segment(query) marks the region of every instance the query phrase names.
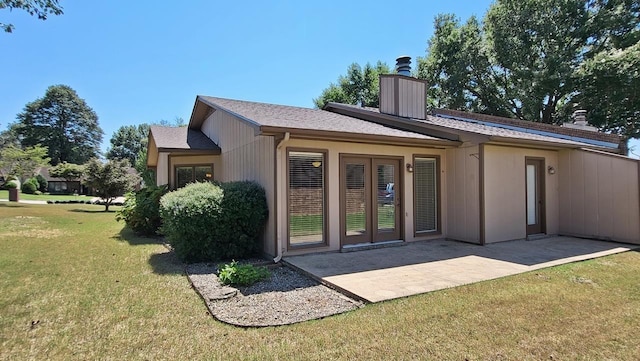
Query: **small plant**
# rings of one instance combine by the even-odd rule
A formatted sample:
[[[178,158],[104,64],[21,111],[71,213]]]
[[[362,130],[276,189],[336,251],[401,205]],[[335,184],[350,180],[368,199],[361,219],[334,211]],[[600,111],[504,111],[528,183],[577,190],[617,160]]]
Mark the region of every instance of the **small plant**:
[[[247,286],[268,278],[270,275],[269,271],[264,267],[256,267],[250,264],[239,265],[237,261],[232,261],[231,263],[225,264],[223,266],[219,271],[218,277],[221,283],[228,285],[236,285]]]

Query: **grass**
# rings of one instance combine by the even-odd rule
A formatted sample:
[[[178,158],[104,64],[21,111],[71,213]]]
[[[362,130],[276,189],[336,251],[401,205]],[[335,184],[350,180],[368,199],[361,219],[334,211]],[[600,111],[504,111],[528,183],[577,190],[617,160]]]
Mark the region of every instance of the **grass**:
[[[44,194],[40,195],[19,193],[20,200],[43,200],[41,201],[56,200],[60,201],[67,200],[85,200],[83,201],[89,200],[94,197],[90,197],[82,195],[56,195]],[[0,199],[9,199],[8,190],[0,190]]]
[[[290,228],[291,236],[321,235],[323,223],[322,215],[318,214],[309,214],[305,215],[290,215]],[[395,216],[392,208],[383,206],[378,206],[378,229],[393,229],[395,226]],[[365,221],[365,212],[351,212],[346,215],[347,231],[359,231],[364,229]]]
[[[212,318],[182,272],[183,268],[163,246],[150,239],[135,237],[114,220],[114,213],[105,213],[85,205],[38,205],[10,204],[2,202],[0,208],[0,359],[47,359],[56,360],[89,359],[246,360],[331,359],[538,360],[595,359],[636,360],[640,352],[640,252],[630,252],[598,259],[367,306],[363,309],[325,319],[277,328],[243,329],[221,324]]]

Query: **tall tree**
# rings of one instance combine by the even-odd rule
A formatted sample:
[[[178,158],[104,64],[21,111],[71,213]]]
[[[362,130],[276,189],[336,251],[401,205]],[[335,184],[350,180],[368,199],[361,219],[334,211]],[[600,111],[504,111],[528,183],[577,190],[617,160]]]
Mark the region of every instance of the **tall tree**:
[[[131,125],[121,126],[113,135],[110,141],[111,147],[106,154],[106,159],[128,159],[131,164],[136,164],[138,155],[142,149],[146,150],[148,139],[149,125],[145,123],[138,125]]]
[[[63,162],[81,164],[98,155],[103,132],[98,123],[98,116],[77,94],[73,89],[65,85],[55,85],[48,88],[44,97],[27,104],[22,113],[17,115],[18,125],[16,131],[21,138],[22,146],[32,146],[38,144],[48,147],[48,154],[53,165]]]
[[[0,0],[0,10],[7,9],[10,11],[17,9],[24,10],[33,16],[37,16],[39,20],[46,20],[49,15],[59,15],[63,14],[63,10],[58,0]],[[0,23],[0,28],[9,33],[13,32],[14,28],[15,28],[13,24]]]
[[[322,108],[329,102],[335,102],[373,107],[379,107],[379,82],[378,78],[379,74],[386,74],[391,72],[388,65],[379,60],[374,67],[369,62],[363,67],[356,63],[351,64],[347,70],[347,74],[338,78],[337,84],[331,83],[328,88],[324,89],[320,96],[313,100],[317,108]]]
[[[10,145],[0,149],[0,175],[6,179],[10,176],[17,177],[22,183],[27,178],[34,176],[38,168],[45,166],[49,164],[49,158],[46,157],[47,153],[47,148],[37,145],[33,147],[28,147],[23,149]]]
[[[98,159],[94,158],[85,165],[85,179],[84,183],[95,190],[97,196],[104,200],[105,207],[105,211],[108,211],[109,207],[115,198],[123,195],[127,192],[132,190],[139,179],[136,175],[129,173],[130,165],[128,160],[110,160],[105,163],[100,162]]]

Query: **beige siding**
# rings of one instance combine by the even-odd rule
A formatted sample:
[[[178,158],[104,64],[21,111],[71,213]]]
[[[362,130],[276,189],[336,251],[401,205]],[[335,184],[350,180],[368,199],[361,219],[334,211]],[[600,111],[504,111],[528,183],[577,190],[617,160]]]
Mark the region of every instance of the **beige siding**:
[[[484,153],[485,241],[487,243],[526,238],[526,222],[525,157],[544,158],[546,219],[546,234],[558,234],[559,218],[559,204],[558,200],[559,184],[559,172],[553,175],[549,174],[545,168],[551,166],[558,170],[558,153],[554,151],[548,151],[523,148],[485,145]]]
[[[278,232],[284,254],[290,255],[340,249],[340,170],[340,154],[349,154],[389,156],[403,157],[401,169],[403,180],[403,196],[402,201],[404,206],[403,227],[404,240],[411,241],[446,237],[445,231],[448,223],[446,215],[441,217],[442,234],[418,237],[414,237],[413,200],[413,177],[406,169],[405,164],[413,162],[413,155],[432,155],[441,157],[441,189],[439,193],[441,197],[441,209],[446,209],[447,201],[447,166],[445,160],[445,150],[437,149],[350,143],[327,141],[317,141],[292,139],[283,143],[278,152],[278,174],[279,216],[280,222]],[[328,178],[327,190],[328,194],[328,220],[329,230],[327,247],[314,248],[303,250],[287,251],[287,235],[286,222],[287,218],[286,195],[286,171],[286,148],[304,148],[328,150],[327,174]]]
[[[213,170],[217,179],[223,181],[240,181],[247,180],[254,181],[262,185],[265,189],[270,213],[264,236],[264,253],[275,256],[275,219],[272,215],[275,209],[275,186],[274,182],[275,172],[275,146],[273,137],[257,135],[257,128],[237,117],[222,111],[217,110],[206,119],[201,128],[202,132],[215,142],[221,149],[220,162],[221,166]]]
[[[447,188],[446,192],[448,200],[446,210],[448,228],[446,232],[448,238],[469,242],[480,243],[479,232],[480,217],[479,210],[479,150],[477,145],[472,147],[449,149],[446,152],[446,165],[448,170],[447,179]]]
[[[638,161],[623,157],[578,150],[561,151],[559,160],[560,190],[560,233],[565,234],[634,243],[640,244],[640,207]]]
[[[380,77],[380,111],[383,113],[397,115],[402,117],[426,119],[426,84],[418,80],[400,76],[395,77]],[[395,103],[398,99],[398,104]]]

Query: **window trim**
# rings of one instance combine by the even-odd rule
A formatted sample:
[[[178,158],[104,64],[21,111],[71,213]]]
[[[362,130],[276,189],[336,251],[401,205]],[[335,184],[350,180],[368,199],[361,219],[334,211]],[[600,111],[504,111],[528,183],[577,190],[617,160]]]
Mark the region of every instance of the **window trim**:
[[[328,175],[328,162],[329,154],[328,149],[305,148],[293,147],[286,147],[286,165],[285,169],[286,175],[286,229],[285,229],[287,248],[288,251],[295,250],[315,248],[328,247],[330,243],[328,239],[330,227],[329,228],[328,205],[329,192]],[[290,237],[290,204],[289,200],[291,195],[290,188],[290,170],[289,166],[290,162],[290,153],[292,152],[322,153],[323,157],[323,209],[323,229],[322,242],[313,243],[298,245],[292,245]]]
[[[431,231],[417,231],[416,205],[417,201],[416,195],[417,193],[416,178],[415,171],[413,174],[413,228],[414,238],[438,235],[442,234],[441,222],[442,216],[442,204],[441,169],[441,159],[440,155],[428,154],[414,154],[412,158],[412,163],[415,168],[417,158],[431,158],[436,160],[436,178],[435,182],[436,188],[436,229]]]
[[[212,163],[190,163],[186,164],[173,164],[173,179],[170,179],[172,187],[173,190],[178,189],[177,184],[177,168],[183,167],[185,168],[190,167],[192,170],[192,180],[195,176],[195,167],[201,167],[210,166],[212,171],[212,175],[211,180],[212,182],[215,178],[215,173],[214,164]]]

